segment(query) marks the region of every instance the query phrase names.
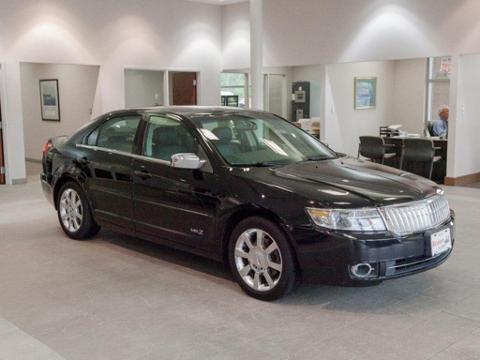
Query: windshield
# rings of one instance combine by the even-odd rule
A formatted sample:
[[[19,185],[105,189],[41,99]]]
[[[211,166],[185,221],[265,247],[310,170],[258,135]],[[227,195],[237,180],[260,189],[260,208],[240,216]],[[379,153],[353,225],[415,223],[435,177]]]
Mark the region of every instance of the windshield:
[[[289,122],[270,114],[235,113],[216,116],[209,115],[195,116],[191,119],[204,135],[215,147],[226,161],[231,165],[246,166],[281,165],[310,160],[321,160],[334,158],[336,154],[320,142]]]

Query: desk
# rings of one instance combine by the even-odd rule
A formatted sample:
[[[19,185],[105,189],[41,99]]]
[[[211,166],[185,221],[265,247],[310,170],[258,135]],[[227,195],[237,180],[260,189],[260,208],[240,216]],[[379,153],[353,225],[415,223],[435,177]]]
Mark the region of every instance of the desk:
[[[434,169],[432,179],[433,180],[442,184],[446,175],[447,153],[448,141],[447,139],[433,138],[435,137],[430,138],[420,137],[420,139],[424,139],[433,140],[434,146],[440,148],[436,150],[436,156],[441,156],[441,160],[440,160],[434,165]],[[384,139],[386,144],[395,144],[395,150],[398,159],[400,159],[402,152],[404,141],[407,137],[395,136],[397,137],[385,137]],[[412,164],[409,166],[407,166],[405,170],[409,171],[416,172],[417,169],[422,171],[422,164]]]

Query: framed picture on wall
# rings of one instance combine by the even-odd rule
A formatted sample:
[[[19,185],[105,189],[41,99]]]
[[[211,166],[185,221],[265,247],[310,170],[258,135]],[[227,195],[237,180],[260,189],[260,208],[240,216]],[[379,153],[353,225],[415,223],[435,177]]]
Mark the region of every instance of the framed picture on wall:
[[[42,120],[47,121],[60,121],[60,109],[59,100],[58,79],[47,79],[39,81],[40,85],[40,94],[41,108]]]
[[[371,109],[376,107],[377,77],[354,77],[354,106],[355,110]]]

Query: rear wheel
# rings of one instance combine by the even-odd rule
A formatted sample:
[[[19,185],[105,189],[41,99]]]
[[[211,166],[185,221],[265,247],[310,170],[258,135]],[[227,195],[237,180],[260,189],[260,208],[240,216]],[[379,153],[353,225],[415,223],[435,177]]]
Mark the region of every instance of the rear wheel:
[[[89,203],[81,187],[76,182],[68,182],[63,184],[59,192],[57,203],[57,211],[60,224],[63,230],[70,238],[78,240],[85,240],[97,234],[100,228],[94,221]]]
[[[255,298],[266,301],[275,300],[284,296],[293,290],[296,280],[296,268],[291,247],[283,231],[274,223],[263,218],[247,218],[238,225],[232,233],[229,244],[229,262],[231,270],[237,282],[247,294]]]

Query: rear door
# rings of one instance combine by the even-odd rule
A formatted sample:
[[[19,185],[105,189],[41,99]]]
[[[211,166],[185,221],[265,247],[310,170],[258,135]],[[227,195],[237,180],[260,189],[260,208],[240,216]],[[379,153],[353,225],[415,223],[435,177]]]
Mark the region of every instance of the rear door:
[[[133,224],[132,171],[133,153],[136,152],[141,121],[141,114],[126,114],[126,115],[110,117],[86,137],[85,144],[79,145],[79,164],[84,167],[88,176],[86,183],[87,191],[94,210],[96,219],[101,222],[107,222],[111,224],[133,230]]]
[[[215,210],[217,205],[216,188],[216,179],[209,161],[198,140],[183,123],[181,119],[174,116],[162,115],[151,115],[148,119],[142,148],[141,155],[135,158],[133,182],[134,192],[134,213],[137,231],[144,234],[177,242],[196,248],[207,249],[212,246],[212,242]],[[207,162],[201,170],[194,170],[174,168],[170,166],[171,155],[178,153],[194,153]]]

